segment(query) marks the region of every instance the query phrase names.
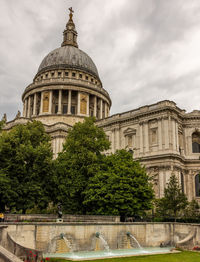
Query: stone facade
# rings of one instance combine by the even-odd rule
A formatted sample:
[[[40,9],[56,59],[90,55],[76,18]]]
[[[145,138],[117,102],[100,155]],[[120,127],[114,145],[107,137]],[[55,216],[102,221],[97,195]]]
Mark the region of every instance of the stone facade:
[[[148,174],[153,177],[154,183],[155,193],[157,197],[163,197],[165,186],[172,173],[176,174],[189,200],[196,199],[200,202],[200,182],[199,178],[200,168],[200,111],[195,111],[188,113],[177,107],[175,103],[167,100],[151,105],[144,106],[127,112],[109,116],[109,112],[111,105],[111,100],[108,93],[103,87],[96,67],[91,58],[78,48],[77,39],[77,34],[72,17],[72,12],[70,12],[70,16],[64,32],[64,38],[61,47],[54,50],[45,57],[39,67],[38,71],[31,84],[26,88],[22,96],[23,106],[23,117],[18,113],[15,119],[7,123],[5,129],[8,130],[14,126],[21,123],[23,124],[33,120],[39,120],[44,124],[46,131],[52,137],[52,147],[55,158],[62,149],[62,145],[67,135],[68,131],[76,122],[81,121],[87,116],[95,116],[97,120],[97,125],[104,129],[111,143],[111,150],[105,153],[112,153],[119,149],[125,148],[132,151],[135,159],[140,161],[146,166]]]
[[[194,143],[200,136],[200,111],[194,111],[190,113],[187,113],[176,106],[174,102],[166,100],[152,105],[141,107],[135,110],[115,115],[96,122],[99,126],[103,127],[111,143],[111,149],[108,153],[114,152],[118,149],[126,148],[129,150],[133,151],[133,157],[143,163],[147,169],[148,174],[153,177],[154,183],[155,193],[157,197],[162,197],[164,193],[164,189],[168,180],[173,172],[178,177],[183,190],[187,195],[189,200],[195,199],[199,200],[199,184],[197,180],[195,184],[196,177],[200,172],[200,151],[195,152]]]

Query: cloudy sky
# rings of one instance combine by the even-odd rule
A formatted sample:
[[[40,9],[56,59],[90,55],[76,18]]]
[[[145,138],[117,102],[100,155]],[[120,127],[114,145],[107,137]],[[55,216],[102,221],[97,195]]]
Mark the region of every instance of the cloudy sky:
[[[75,11],[74,20],[78,34],[78,40],[79,48],[86,52],[92,58],[96,65],[104,87],[109,93],[113,103],[111,113],[121,112],[133,109],[143,105],[154,103],[160,100],[168,99],[176,102],[178,106],[189,111],[200,108],[200,0],[189,1],[175,0],[83,0],[0,0],[0,118],[6,111],[9,121],[15,116],[18,109],[22,110],[21,96],[26,86],[30,84],[43,58],[52,50],[60,46],[62,39],[62,33],[68,19],[68,7],[72,6]]]

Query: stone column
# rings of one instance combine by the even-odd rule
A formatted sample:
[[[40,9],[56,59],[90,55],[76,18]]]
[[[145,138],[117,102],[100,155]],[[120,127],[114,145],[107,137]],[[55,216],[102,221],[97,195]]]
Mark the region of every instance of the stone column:
[[[162,150],[162,121],[161,123],[162,119],[158,119],[158,146],[159,150]]]
[[[140,154],[143,154],[143,123],[138,124],[140,125]]]
[[[57,114],[61,114],[62,112],[62,90],[59,90],[58,104],[58,110]]]
[[[169,149],[169,122],[168,117],[164,119],[164,123],[165,135],[165,149]]]
[[[94,100],[94,117],[97,117],[97,97],[95,95]]]
[[[36,116],[36,107],[37,97],[37,93],[34,94],[33,108],[33,116]]]
[[[105,118],[109,116],[108,115],[107,113],[108,107],[107,102],[105,102]]]
[[[144,137],[145,145],[144,143],[145,152],[149,152],[149,137],[148,126],[148,122],[145,122],[144,125]]]
[[[25,99],[24,102],[24,117],[27,117],[27,99]]]
[[[48,113],[51,114],[52,114],[52,101],[53,91],[49,91],[49,108]]]
[[[173,150],[177,151],[176,150],[176,131],[175,120],[173,119],[171,119],[172,125],[172,146]]]
[[[27,117],[30,118],[30,115],[31,111],[30,113],[31,109],[30,107],[31,105],[31,96],[29,96],[28,99],[28,112]]]
[[[100,100],[100,119],[102,119],[103,111],[103,102],[101,98]]]
[[[77,114],[80,115],[80,92],[78,92],[78,103],[77,110]]]
[[[89,107],[90,99],[90,95],[88,93],[87,98],[87,112],[86,113],[88,117],[89,115]]]
[[[113,128],[112,131],[112,136],[111,149],[112,153],[116,152],[115,151],[115,128]]]
[[[40,116],[43,112],[43,97],[44,93],[42,92],[41,91],[41,95],[40,106]]]
[[[114,143],[115,147],[114,145],[114,151],[118,150],[119,148],[120,150],[120,130],[119,126],[116,126],[114,129]]]
[[[71,90],[68,90],[68,105],[67,114],[71,114]]]
[[[179,143],[178,130],[178,123],[177,122],[175,123],[176,129],[176,149],[179,153],[179,145],[180,147]]]

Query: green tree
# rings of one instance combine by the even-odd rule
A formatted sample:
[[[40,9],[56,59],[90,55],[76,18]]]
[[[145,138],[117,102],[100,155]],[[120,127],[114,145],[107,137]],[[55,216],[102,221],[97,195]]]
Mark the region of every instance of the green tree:
[[[118,150],[115,154],[105,157],[100,171],[95,174],[95,176],[91,177],[88,182],[88,185],[84,193],[85,198],[83,203],[85,206],[88,214],[114,215],[127,216],[141,215],[146,210],[152,208],[153,190],[151,184],[147,175],[144,167],[142,167],[138,161],[133,161],[132,154],[124,150]]]
[[[157,214],[158,214],[164,218],[169,217],[173,217],[175,220],[175,222],[180,211],[184,210],[185,208],[188,204],[187,198],[184,193],[183,193],[178,181],[178,180],[174,174],[172,174],[166,187],[164,191],[164,197],[160,199],[157,200]]]
[[[192,201],[188,203],[187,207],[183,210],[183,216],[185,220],[189,220],[190,222],[194,221],[195,223],[195,221],[200,219],[199,206],[198,202],[197,201],[193,199]]]
[[[5,123],[4,119],[3,121],[2,119],[0,122],[0,134],[1,132],[3,127]]]
[[[46,207],[50,200],[50,196],[53,190],[52,181],[51,162],[52,164],[52,152],[50,142],[50,137],[46,134],[42,123],[37,121],[29,122],[25,125],[18,125],[8,132],[2,132],[0,139],[0,182],[1,206],[5,205],[8,207],[13,208],[24,213],[28,208],[32,208],[36,205],[42,209]]]
[[[103,152],[110,148],[110,143],[107,138],[102,128],[97,127],[94,123],[95,119],[93,118],[86,118],[83,123],[79,122],[75,124],[69,132],[66,141],[63,146],[63,151],[59,155],[56,161],[56,175],[58,178],[58,194],[57,201],[62,203],[65,211],[69,213],[79,213],[84,214],[86,211],[83,205],[84,195],[83,193],[88,183],[89,178],[95,175],[95,173],[99,172],[102,159],[104,157]]]

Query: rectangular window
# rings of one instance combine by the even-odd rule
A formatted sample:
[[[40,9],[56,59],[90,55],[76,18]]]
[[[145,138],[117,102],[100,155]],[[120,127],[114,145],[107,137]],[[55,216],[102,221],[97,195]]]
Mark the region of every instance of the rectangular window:
[[[57,114],[58,110],[58,105],[55,105],[55,114]]]
[[[93,78],[91,78],[91,82],[93,82]]]
[[[86,80],[88,80],[88,76],[86,76]]]
[[[61,72],[58,72],[58,76],[61,76]]]
[[[68,77],[69,73],[67,72],[65,72],[65,76]]]
[[[52,78],[54,76],[54,72],[52,72],[51,74]]]
[[[71,106],[71,114],[75,115],[76,111],[75,113],[75,106]]]
[[[79,78],[83,79],[82,78],[82,74],[79,74]]]
[[[67,114],[67,105],[63,105],[63,114]]]
[[[76,73],[72,72],[72,77],[75,77],[76,75]]]
[[[158,143],[158,139],[157,128],[154,128],[150,129],[150,135],[149,133],[150,139],[150,144],[157,144]]]
[[[133,135],[128,135],[127,138],[127,145],[130,147],[132,147],[133,143]]]

